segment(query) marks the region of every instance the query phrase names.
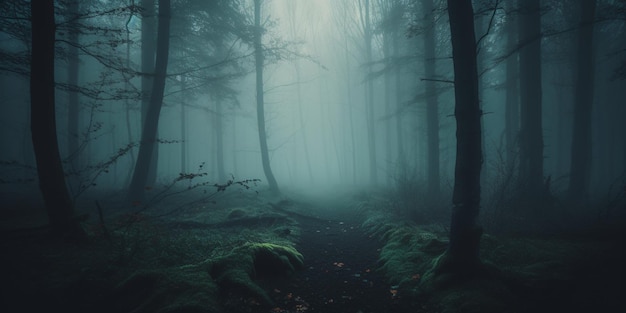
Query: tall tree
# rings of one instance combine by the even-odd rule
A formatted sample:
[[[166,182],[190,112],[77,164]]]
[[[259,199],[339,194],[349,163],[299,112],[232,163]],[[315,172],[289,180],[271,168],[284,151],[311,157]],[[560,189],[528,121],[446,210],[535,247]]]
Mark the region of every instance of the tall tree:
[[[479,254],[479,244],[482,232],[476,221],[479,212],[481,187],[480,186],[480,176],[482,164],[481,131],[481,119],[482,113],[480,109],[478,94],[479,83],[477,71],[476,50],[476,43],[474,29],[474,17],[471,1],[447,0],[450,25],[454,69],[456,135],[457,140],[456,151],[455,180],[453,194],[453,207],[450,230],[450,241],[445,260],[441,265],[440,270],[466,274],[474,271],[480,263]]]
[[[424,67],[426,78],[425,85],[426,107],[426,115],[428,150],[428,187],[430,196],[437,197],[440,191],[439,133],[438,95],[434,81],[432,80],[436,74],[436,59],[435,48],[436,50],[435,31],[436,28],[434,6],[433,0],[425,0],[421,2],[423,10],[426,15],[426,24],[424,36]]]
[[[584,199],[588,193],[591,170],[592,144],[592,131],[591,127],[592,119],[591,117],[594,94],[594,75],[593,38],[594,27],[593,24],[595,15],[596,5],[596,0],[586,0],[580,2],[581,18],[578,32],[577,65],[577,73],[575,93],[573,133],[571,152],[571,163],[569,187],[569,192],[572,199]]]
[[[377,176],[376,143],[375,116],[374,115],[374,89],[372,75],[372,48],[373,32],[371,20],[371,9],[370,0],[364,0],[363,4],[359,1],[360,6],[359,7],[360,16],[363,27],[363,34],[365,49],[365,57],[367,78],[365,90],[367,130],[369,163],[370,179],[370,183],[376,185],[378,180]]]
[[[254,48],[256,71],[256,90],[257,112],[257,120],[263,169],[269,185],[270,189],[273,193],[280,193],[278,185],[271,169],[267,141],[265,122],[264,105],[264,88],[263,80],[264,58],[264,54],[262,42],[263,29],[261,23],[261,0],[254,0],[254,18],[255,22],[254,33]]]
[[[141,126],[143,130],[147,122],[147,116],[149,108],[151,105],[152,89],[154,85],[155,58],[156,44],[157,46],[156,38],[157,26],[155,8],[155,0],[141,0],[141,5],[142,9],[141,14],[141,70],[142,74],[141,79],[141,95],[142,99],[141,106]],[[153,185],[156,180],[158,160],[158,142],[153,147],[152,156],[150,160],[148,176],[146,183],[148,185]]]
[[[155,74],[151,91],[150,102],[146,115],[142,133],[139,151],[129,190],[129,199],[138,201],[143,200],[148,180],[149,171],[152,160],[154,147],[156,146],[158,125],[160,113],[162,105],[169,54],[169,41],[171,13],[170,0],[159,0],[159,9],[156,52]]]
[[[79,73],[79,32],[77,20],[79,13],[79,4],[78,0],[70,0],[68,4],[68,19],[70,22],[70,28],[68,40],[71,44],[68,48],[68,56],[67,79],[68,85],[78,87]],[[80,167],[79,152],[79,93],[75,90],[68,90],[68,107],[67,120],[68,136],[67,155],[70,156],[70,164],[72,171],[76,171]],[[79,182],[78,176],[74,175],[75,182]]]
[[[517,148],[517,139],[519,128],[519,65],[518,54],[515,53],[507,58],[506,65],[506,88],[505,111],[505,130],[506,152],[506,159],[507,165],[510,169],[514,164]],[[515,19],[515,15],[510,13],[506,17],[505,32],[507,40],[507,48],[510,52],[518,46],[517,22]],[[509,0],[507,9],[510,11],[517,7],[517,0]]]
[[[519,2],[520,6],[520,44],[521,48],[519,54],[520,82],[520,175],[525,192],[530,195],[536,195],[541,193],[543,189],[543,149],[542,122],[542,93],[541,48],[541,13],[540,0],[525,0]]]
[[[30,82],[31,112],[31,131],[39,181],[39,186],[42,193],[51,227],[54,233],[72,239],[84,239],[84,232],[74,217],[74,207],[67,188],[58,146],[55,109],[55,83],[54,79],[55,37],[54,0],[49,0],[31,1],[32,48]]]

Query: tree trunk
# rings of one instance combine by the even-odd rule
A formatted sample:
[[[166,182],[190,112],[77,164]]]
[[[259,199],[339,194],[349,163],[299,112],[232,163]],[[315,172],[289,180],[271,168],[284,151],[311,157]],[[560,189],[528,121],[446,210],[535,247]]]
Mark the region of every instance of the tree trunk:
[[[52,231],[56,234],[72,240],[81,240],[85,238],[85,234],[80,225],[74,217],[74,207],[67,188],[58,146],[55,109],[55,83],[54,79],[55,37],[54,0],[40,0],[31,2],[32,24],[32,52],[30,86],[31,108],[31,131],[39,181],[39,186],[42,193]]]
[[[71,169],[70,182],[70,186],[76,188],[80,189],[80,179],[78,172],[80,166],[79,141],[79,93],[73,89],[68,92],[68,107],[67,120],[68,136],[67,155],[70,161],[69,164]],[[73,44],[68,47],[68,66],[67,70],[68,80],[68,85],[74,87],[78,87],[79,71],[79,53],[78,49],[79,39],[79,32],[77,22],[71,22],[70,29],[68,36],[68,41]],[[79,15],[79,4],[78,0],[71,0],[68,5],[68,13],[70,20],[74,20]]]
[[[141,128],[145,128],[148,111],[151,104],[152,89],[154,84],[155,61],[156,41],[156,31],[155,0],[141,0],[142,13],[141,34],[141,70],[142,74],[141,79],[142,101],[141,114]],[[151,186],[155,184],[158,161],[158,143],[154,143],[153,148],[152,155],[150,159],[148,177],[146,182],[147,186]]]
[[[429,196],[436,200],[440,192],[439,131],[438,97],[434,81],[427,80],[425,83],[426,109],[427,122],[428,160],[428,186]],[[434,5],[432,0],[424,0],[422,3],[424,12],[428,17],[426,23],[426,28],[424,36],[424,63],[425,75],[427,79],[431,79],[435,78],[436,72],[435,50],[436,46],[435,35],[435,30]]]
[[[370,18],[370,0],[365,0],[364,30],[364,37],[365,41],[367,74],[366,93],[366,103],[367,131],[369,160],[370,182],[374,186],[378,183],[377,173],[376,148],[376,135],[375,126],[373,81],[371,77],[372,55],[372,39],[373,35]]]
[[[395,91],[396,127],[397,143],[398,165],[398,177],[400,181],[404,181],[406,177],[407,162],[404,147],[404,137],[402,113],[403,108],[402,101],[402,90],[401,67],[397,66],[394,72],[395,84]],[[397,30],[393,37],[393,53],[395,57],[399,57],[401,52],[400,49],[400,35]]]
[[[148,185],[148,177],[154,149],[156,145],[158,124],[160,112],[162,106],[169,51],[169,44],[170,22],[171,17],[170,8],[170,0],[159,0],[159,10],[155,72],[150,102],[146,116],[142,134],[138,156],[129,190],[129,198],[134,201],[144,201],[145,189]]]
[[[275,178],[271,169],[266,134],[264,110],[264,100],[263,77],[264,59],[262,43],[262,34],[263,30],[260,22],[261,16],[261,0],[254,0],[255,18],[254,44],[255,52],[256,74],[256,89],[257,111],[257,120],[263,169],[269,185],[271,192],[276,193],[280,192]]]
[[[581,18],[580,27],[578,35],[577,64],[577,75],[575,91],[573,134],[571,152],[571,163],[569,187],[569,192],[571,199],[580,200],[585,200],[588,196],[591,171],[592,143],[592,131],[591,127],[592,121],[592,110],[594,95],[594,68],[593,45],[594,20],[596,7],[596,0],[581,1]]]
[[[476,220],[478,216],[480,203],[480,176],[482,164],[481,133],[481,112],[479,104],[478,91],[478,82],[473,9],[470,1],[447,0],[450,25],[454,67],[455,103],[455,108],[457,148],[453,197],[453,207],[450,230],[450,243],[447,253],[446,264],[451,272],[466,273],[473,271],[480,264],[479,255],[479,245],[482,229],[477,225]]]
[[[225,168],[224,163],[224,154],[223,131],[224,133],[223,124],[223,117],[222,106],[221,102],[218,98],[216,101],[215,125],[216,145],[216,160],[217,164],[218,180],[223,184],[226,180]]]
[[[542,83],[541,60],[541,13],[540,0],[525,0],[520,2],[520,32],[521,42],[523,46],[520,51],[519,59],[520,73],[521,126],[520,133],[520,177],[525,192],[529,195],[537,195],[543,193],[543,149],[542,124]]]
[[[506,64],[506,88],[505,111],[505,126],[506,156],[507,168],[513,168],[517,152],[517,138],[519,130],[519,67],[518,54],[516,53],[508,57]],[[518,43],[517,29],[517,25],[513,14],[509,14],[505,25],[507,37],[507,48],[511,50],[515,49]],[[511,10],[516,9],[516,5],[517,1],[514,1],[507,9]]]
[[[182,75],[180,85],[181,83],[181,117],[180,124],[181,130],[180,128],[181,136],[181,149],[180,153],[181,163],[181,173],[187,173],[187,138],[186,109],[186,79]]]

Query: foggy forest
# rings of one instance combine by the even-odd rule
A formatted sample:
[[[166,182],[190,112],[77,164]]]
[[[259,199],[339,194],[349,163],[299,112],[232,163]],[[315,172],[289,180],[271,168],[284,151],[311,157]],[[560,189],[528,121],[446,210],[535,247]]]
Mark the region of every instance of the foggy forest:
[[[626,312],[626,41],[626,0],[1,0],[0,7],[0,308],[1,312],[234,313],[575,312]]]

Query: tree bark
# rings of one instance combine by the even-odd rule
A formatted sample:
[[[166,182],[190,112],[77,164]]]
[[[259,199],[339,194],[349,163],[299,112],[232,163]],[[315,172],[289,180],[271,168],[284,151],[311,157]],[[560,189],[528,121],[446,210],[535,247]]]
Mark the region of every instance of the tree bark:
[[[270,188],[271,192],[276,193],[280,192],[278,185],[271,169],[267,142],[264,111],[264,96],[263,77],[264,59],[262,43],[262,34],[263,30],[260,22],[261,14],[261,0],[254,0],[255,18],[254,44],[255,52],[256,74],[256,89],[257,111],[257,121],[263,169]]]
[[[519,129],[519,67],[518,54],[516,53],[508,57],[506,64],[506,88],[505,111],[505,122],[506,160],[508,168],[513,168],[517,152],[517,140]],[[508,14],[505,27],[507,36],[507,48],[511,50],[515,49],[518,43],[517,29],[517,25],[513,14]],[[517,1],[512,1],[512,3],[507,9],[511,10],[516,8]]]
[[[370,183],[375,186],[378,182],[376,152],[376,134],[375,127],[374,104],[374,92],[373,81],[371,77],[372,55],[372,39],[373,35],[370,18],[370,0],[365,0],[364,31],[364,35],[366,58],[367,74],[366,93],[367,131],[369,160]]]
[[[580,27],[578,35],[577,64],[577,75],[575,91],[573,134],[571,152],[571,162],[569,188],[569,192],[571,199],[580,200],[585,200],[588,196],[591,171],[592,143],[592,109],[594,97],[594,75],[593,36],[594,28],[593,23],[595,15],[596,5],[596,0],[586,0],[581,2],[581,18]]]
[[[436,200],[440,192],[440,183],[439,126],[438,97],[434,81],[426,80],[425,86],[427,126],[428,156],[428,186],[429,196]],[[422,2],[424,14],[427,14],[426,27],[424,35],[424,65],[425,75],[427,79],[431,79],[435,78],[436,72],[435,50],[436,46],[435,35],[435,30],[434,5],[432,0],[425,0]]]
[[[217,99],[216,101],[215,124],[216,146],[216,163],[218,176],[218,180],[222,183],[226,182],[226,177],[224,161],[224,151],[223,134],[224,130],[223,127],[223,113],[221,100]]]
[[[450,25],[454,67],[455,103],[455,108],[457,148],[453,197],[453,207],[450,230],[450,243],[447,253],[446,264],[451,272],[464,273],[472,272],[480,263],[479,256],[479,245],[482,229],[477,225],[476,220],[478,216],[480,203],[480,176],[482,164],[481,133],[481,114],[478,95],[478,82],[473,9],[470,1],[447,0]]]
[[[79,149],[79,95],[77,91],[72,90],[68,92],[68,107],[67,120],[68,136],[67,155],[70,161],[71,174],[70,177],[70,186],[75,185],[74,188],[80,188],[79,184],[80,180],[77,173],[80,166]],[[73,44],[68,47],[68,64],[67,73],[69,86],[78,87],[79,71],[79,51],[78,51],[79,37],[78,24],[75,21],[71,23],[68,38],[69,42]],[[68,16],[72,21],[79,15],[79,4],[78,0],[71,0],[68,5]]]
[[[55,83],[54,79],[55,37],[54,0],[40,0],[38,1],[31,1],[32,51],[30,85],[31,109],[31,133],[40,187],[53,233],[72,240],[76,239],[81,240],[85,238],[85,234],[74,216],[74,207],[67,188],[58,146],[55,110]]]
[[[133,175],[129,189],[129,199],[135,201],[143,201],[145,196],[145,188],[147,187],[149,171],[152,160],[154,148],[156,146],[158,123],[163,99],[169,52],[169,39],[171,14],[170,7],[170,0],[159,0],[159,10],[155,72],[150,102],[147,112],[143,129],[138,156]]]
[[[141,111],[142,115],[141,124],[142,129],[145,129],[148,111],[151,104],[152,89],[154,85],[155,66],[156,36],[156,23],[155,0],[141,0],[142,13],[141,34],[141,70],[142,74],[141,78],[142,102]],[[154,185],[156,180],[156,176],[158,161],[158,142],[153,147],[152,155],[150,160],[148,176],[146,183],[149,186]]]
[[[520,102],[521,106],[520,113],[521,122],[520,137],[520,176],[523,187],[527,195],[537,195],[543,193],[543,149],[542,124],[542,93],[541,48],[541,13],[540,0],[523,0],[520,9],[520,34],[522,46],[519,54],[520,72]]]

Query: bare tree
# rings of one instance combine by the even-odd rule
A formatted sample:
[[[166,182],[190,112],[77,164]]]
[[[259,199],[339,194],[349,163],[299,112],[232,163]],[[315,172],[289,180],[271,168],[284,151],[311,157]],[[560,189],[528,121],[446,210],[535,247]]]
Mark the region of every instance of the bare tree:
[[[152,161],[153,151],[157,141],[157,132],[160,113],[163,99],[169,52],[169,40],[171,12],[170,7],[170,0],[159,0],[159,10],[156,53],[155,73],[151,92],[150,105],[147,110],[141,138],[141,143],[133,175],[129,189],[129,198],[133,200],[143,200],[145,189],[147,185],[150,165]]]
[[[280,191],[276,180],[271,169],[267,142],[264,107],[264,87],[263,80],[264,58],[264,54],[262,42],[263,29],[261,23],[261,0],[254,0],[254,18],[255,22],[254,33],[255,66],[256,70],[256,90],[257,112],[257,121],[263,169],[269,185],[270,189],[273,193],[279,193]]]
[[[54,233],[70,239],[84,239],[85,234],[74,215],[74,206],[67,188],[58,146],[55,109],[55,83],[54,79],[55,35],[54,0],[42,0],[40,1],[31,1],[32,51],[30,79],[31,113],[31,131],[39,181],[39,186],[42,193],[51,227]]]

